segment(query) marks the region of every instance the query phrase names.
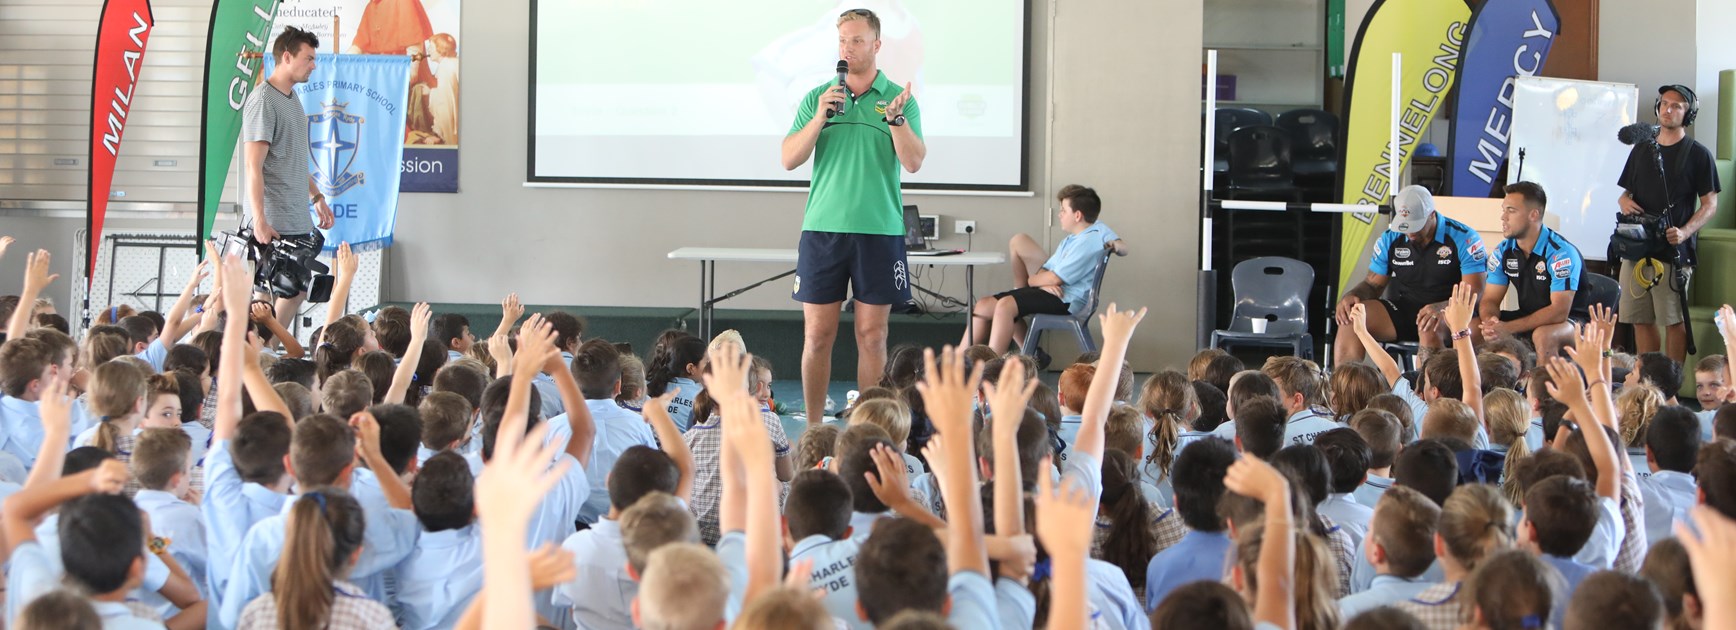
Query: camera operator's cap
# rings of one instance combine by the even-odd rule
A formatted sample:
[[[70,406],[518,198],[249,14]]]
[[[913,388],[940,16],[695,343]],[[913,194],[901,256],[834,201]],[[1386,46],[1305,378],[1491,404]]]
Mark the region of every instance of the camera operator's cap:
[[[1692,106],[1697,103],[1697,94],[1690,88],[1684,85],[1678,84],[1661,85],[1658,89],[1658,93],[1660,96],[1668,92],[1676,92],[1681,96]]]
[[[1435,210],[1431,193],[1421,185],[1411,185],[1400,190],[1394,201],[1393,217],[1388,227],[1391,231],[1407,235],[1413,234],[1423,229],[1432,218]]]

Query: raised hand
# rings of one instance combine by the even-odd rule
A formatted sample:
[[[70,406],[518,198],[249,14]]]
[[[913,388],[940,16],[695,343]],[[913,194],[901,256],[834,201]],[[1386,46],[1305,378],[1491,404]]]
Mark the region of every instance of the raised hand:
[[[574,463],[568,458],[555,459],[563,445],[545,443],[548,423],[540,423],[527,434],[514,436],[517,431],[501,431],[493,455],[476,481],[475,496],[478,515],[486,532],[490,528],[511,532],[522,538],[524,528],[543,498],[564,475],[567,467]]]
[[[360,459],[371,460],[380,454],[380,428],[376,419],[370,412],[363,410],[351,416],[349,420],[350,426],[356,430],[356,454]],[[390,474],[390,471],[374,471],[379,475]]]
[[[576,577],[576,566],[573,560],[573,553],[554,543],[548,542],[530,553],[528,559],[531,582],[533,590],[544,590],[570,581]]]
[[[1587,324],[1580,327],[1575,346],[1566,348],[1567,353],[1584,372],[1587,378],[1598,379],[1603,376],[1603,354],[1605,346],[1605,338],[1601,327],[1591,324]]]
[[[58,274],[48,273],[51,266],[51,255],[46,249],[40,249],[26,256],[26,270],[23,283],[24,294],[38,294],[58,278]]]
[[[555,333],[551,324],[544,321],[540,314],[534,314],[521,326],[518,338],[518,352],[515,358],[514,373],[534,374],[542,370],[550,360],[559,358],[559,353],[554,345]]]
[[[903,91],[888,104],[885,109],[885,115],[887,119],[892,119],[902,114],[903,109],[907,106],[910,101],[914,100],[914,93],[912,83],[907,82]]]
[[[1464,283],[1454,285],[1452,295],[1442,312],[1443,319],[1449,328],[1449,332],[1455,335],[1469,331],[1472,320],[1477,298],[1470,284]]]
[[[1736,342],[1736,309],[1733,309],[1731,305],[1725,304],[1720,307],[1717,314],[1717,327],[1719,332],[1727,345]]]
[[[352,250],[347,242],[341,242],[336,250],[335,259],[335,267],[340,277],[354,277],[359,267],[359,258]]]
[[[1688,522],[1676,522],[1674,532],[1688,554],[1694,580],[1706,608],[1703,628],[1728,627],[1736,620],[1736,610],[1731,605],[1736,593],[1736,565],[1729,560],[1736,555],[1736,522],[1704,504],[1693,508]]]
[[[1365,303],[1357,303],[1349,308],[1349,322],[1353,330],[1359,337],[1368,334],[1367,325],[1367,307]]]
[[[1552,397],[1566,405],[1572,406],[1586,402],[1586,390],[1580,371],[1572,362],[1560,357],[1551,357],[1543,366],[1551,377],[1550,382],[1546,384],[1547,391]],[[1569,348],[1570,354],[1574,350]]]
[[[523,314],[525,309],[520,302],[516,293],[510,293],[501,302],[502,322],[501,327],[505,328],[516,322]]]
[[[103,461],[94,471],[90,479],[92,493],[119,494],[124,487],[130,476],[127,465],[117,459],[111,458]]]
[[[1034,380],[1027,382],[1025,370],[1016,368],[1009,364],[1008,369],[1003,369],[1000,375],[998,384],[986,383],[981,384],[987,394],[991,414],[994,419],[994,430],[998,435],[1003,429],[1003,425],[1009,425],[1014,433],[1023,418],[1038,381]]]
[[[1352,311],[1358,305],[1362,303],[1361,299],[1354,295],[1346,295],[1336,304],[1334,315],[1337,325],[1341,327],[1346,327],[1351,326]]]
[[[949,474],[945,464],[943,455],[946,439],[943,435],[934,434],[922,448],[923,455],[928,464],[929,471],[935,479],[935,487],[943,487]]]
[[[963,441],[970,439],[970,427],[972,419],[972,399],[981,379],[983,365],[979,363],[967,375],[964,365],[965,355],[962,349],[955,350],[952,346],[946,346],[942,351],[938,364],[933,349],[926,349],[924,359],[925,370],[924,379],[915,385],[922,394],[926,409],[938,432]],[[1108,322],[1112,318],[1114,307],[1110,305],[1111,316],[1106,316],[1104,331],[1106,339],[1111,334]]]
[[[879,444],[870,452],[876,466],[876,470],[863,473],[874,495],[888,506],[896,506],[914,502],[910,492],[908,473],[902,458],[897,451],[885,444]]]
[[[212,262],[209,258],[198,262],[195,266],[190,274],[187,285],[190,293],[198,287],[208,275]]]
[[[65,435],[70,431],[71,413],[74,400],[67,381],[67,375],[63,373],[45,380],[38,404],[41,422],[46,432],[52,435]]]
[[[1089,554],[1096,515],[1096,497],[1090,496],[1081,483],[1070,483],[1064,479],[1058,488],[1051,475],[1041,474],[1038,478],[1039,490],[1035,497],[1036,532],[1044,546],[1052,556],[1082,560]],[[1052,464],[1050,458],[1044,457],[1042,468],[1047,471]]]
[[[1618,316],[1613,309],[1602,304],[1592,304],[1589,311],[1592,321],[1602,334],[1603,342],[1603,348],[1607,349],[1613,338]]]
[[[248,312],[250,321],[262,324],[269,320],[274,320],[275,318],[271,305],[264,302],[255,302],[250,305]]]
[[[1126,310],[1118,310],[1116,303],[1110,303],[1104,313],[1099,316],[1101,329],[1106,346],[1111,338],[1123,340],[1130,339],[1134,330],[1145,315],[1147,311],[1143,306],[1136,311]]]
[[[0,236],[0,257],[3,257],[8,249],[16,240],[10,236]]]
[[[421,348],[421,343],[427,339],[429,329],[432,316],[431,307],[427,302],[420,302],[413,307],[410,322],[412,343],[409,351],[420,352]]]

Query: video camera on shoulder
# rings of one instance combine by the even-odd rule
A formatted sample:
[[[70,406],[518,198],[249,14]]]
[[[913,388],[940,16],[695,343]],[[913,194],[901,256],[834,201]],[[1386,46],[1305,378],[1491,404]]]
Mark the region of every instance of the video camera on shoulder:
[[[219,232],[218,245],[220,255],[245,255],[248,260],[255,263],[254,289],[262,293],[268,292],[279,298],[290,298],[305,292],[309,303],[321,303],[329,301],[334,279],[329,273],[329,268],[316,259],[323,249],[324,236],[316,231],[301,236],[278,239],[269,244],[259,244],[253,237],[253,230],[244,227],[232,232]]]

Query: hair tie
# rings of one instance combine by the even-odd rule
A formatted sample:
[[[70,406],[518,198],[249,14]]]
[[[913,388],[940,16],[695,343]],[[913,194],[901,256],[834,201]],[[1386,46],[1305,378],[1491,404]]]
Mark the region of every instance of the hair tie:
[[[1520,622],[1522,628],[1530,629],[1541,628],[1542,625],[1541,620],[1537,614],[1523,616]]]
[[[327,503],[326,498],[322,492],[318,491],[312,491],[304,494],[304,497],[313,499],[318,505],[322,516],[326,516],[327,510]]]
[[[1034,563],[1033,571],[1030,580],[1036,582],[1046,580],[1051,576],[1051,562],[1048,557]]]
[[[111,323],[118,323],[118,305],[111,305]]]

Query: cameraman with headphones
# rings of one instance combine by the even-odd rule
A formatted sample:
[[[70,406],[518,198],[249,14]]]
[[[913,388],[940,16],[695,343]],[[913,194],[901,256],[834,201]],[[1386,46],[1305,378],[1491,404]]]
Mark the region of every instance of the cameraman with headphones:
[[[1696,257],[1696,233],[1714,216],[1719,185],[1713,154],[1706,146],[1686,136],[1686,127],[1692,125],[1699,109],[1696,94],[1685,85],[1661,86],[1653,108],[1659,124],[1655,142],[1635,142],[1617,184],[1625,190],[1619,198],[1620,224],[1643,224],[1647,240],[1653,241],[1649,248],[1628,248],[1621,256],[1619,322],[1634,325],[1636,352],[1660,351],[1659,323],[1668,332],[1663,351],[1680,364],[1687,355],[1684,296]],[[1618,225],[1617,242],[1628,226]]]

